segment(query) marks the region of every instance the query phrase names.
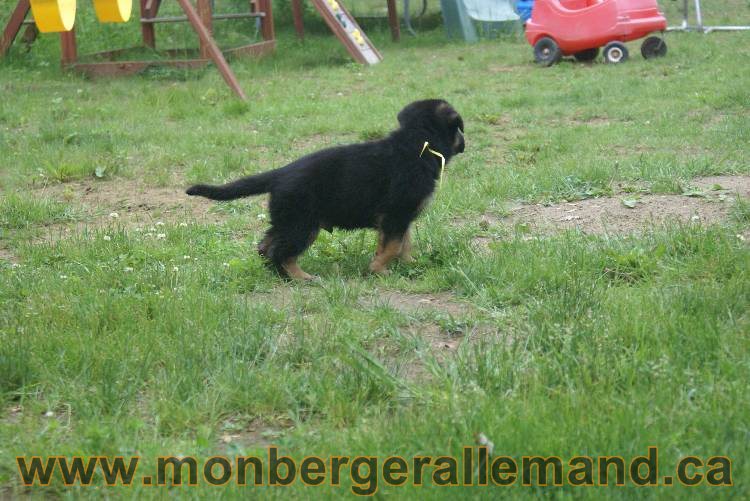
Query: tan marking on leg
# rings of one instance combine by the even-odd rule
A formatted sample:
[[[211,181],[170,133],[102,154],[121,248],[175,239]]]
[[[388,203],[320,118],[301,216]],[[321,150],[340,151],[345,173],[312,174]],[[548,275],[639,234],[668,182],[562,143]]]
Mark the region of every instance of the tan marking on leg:
[[[403,240],[403,244],[399,256],[402,262],[409,263],[414,262],[414,259],[411,254],[412,247],[411,234],[411,228],[404,234]]]
[[[313,280],[315,277],[307,273],[299,267],[296,261],[297,257],[289,259],[282,264],[282,267],[286,273],[290,278],[301,280]]]
[[[370,265],[370,271],[380,274],[389,274],[387,267],[391,260],[398,255],[402,247],[402,240],[392,240],[384,245],[382,253],[376,255]]]

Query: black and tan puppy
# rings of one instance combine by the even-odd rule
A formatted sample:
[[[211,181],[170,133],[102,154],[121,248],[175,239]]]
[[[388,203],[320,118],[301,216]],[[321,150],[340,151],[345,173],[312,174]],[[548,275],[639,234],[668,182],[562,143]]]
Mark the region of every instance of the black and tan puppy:
[[[335,227],[344,229],[373,228],[379,231],[378,247],[369,270],[378,273],[386,273],[389,262],[397,256],[406,261],[411,260],[410,226],[432,195],[444,164],[456,154],[464,151],[463,122],[459,114],[444,100],[433,99],[412,102],[397,115],[400,127],[381,140],[330,148],[308,155],[278,169],[240,179],[222,186],[196,185],[187,190],[187,195],[197,195],[216,200],[228,200],[270,192],[269,204],[271,225],[257,249],[282,273],[297,279],[313,278],[299,267],[296,260],[313,242],[321,228],[330,230]]]

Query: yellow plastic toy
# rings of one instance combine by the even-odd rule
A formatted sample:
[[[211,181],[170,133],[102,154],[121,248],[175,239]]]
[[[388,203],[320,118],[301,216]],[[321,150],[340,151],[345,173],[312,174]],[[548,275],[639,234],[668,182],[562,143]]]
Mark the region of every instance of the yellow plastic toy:
[[[31,8],[36,25],[40,32],[44,33],[70,31],[73,27],[75,21],[76,7],[76,0],[30,0]]]
[[[132,6],[132,0],[93,0],[95,10],[98,20],[103,23],[110,22],[116,23],[121,22],[127,22],[131,16]]]

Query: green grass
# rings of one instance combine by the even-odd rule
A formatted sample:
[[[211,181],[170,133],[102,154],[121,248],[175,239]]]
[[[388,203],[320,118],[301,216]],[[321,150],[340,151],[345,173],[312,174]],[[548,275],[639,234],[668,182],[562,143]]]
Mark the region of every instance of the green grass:
[[[609,195],[622,185],[657,193],[681,193],[697,175],[750,174],[750,105],[747,33],[667,34],[668,57],[644,62],[631,43],[631,60],[620,66],[562,63],[545,71],[532,65],[530,46],[514,34],[472,45],[446,41],[435,18],[425,19],[417,37],[391,43],[384,22],[367,22],[368,32],[386,59],[369,69],[349,62],[343,49],[308,15],[310,37],[299,43],[289,29],[288,15],[280,6],[277,53],[261,60],[235,60],[231,64],[251,100],[237,102],[215,71],[152,71],[137,77],[92,81],[58,70],[56,36],[43,36],[29,53],[17,46],[0,65],[0,471],[0,495],[233,498],[257,492],[254,488],[120,488],[66,488],[59,483],[27,490],[19,484],[15,455],[142,456],[141,472],[153,470],[158,455],[264,455],[267,442],[299,460],[308,455],[458,455],[481,432],[494,442],[496,454],[513,456],[644,455],[651,444],[659,447],[660,477],[686,455],[732,457],[734,488],[510,488],[508,495],[599,498],[715,496],[745,498],[750,491],[748,423],[750,412],[750,248],[739,236],[749,235],[748,202],[739,198],[724,224],[655,226],[638,235],[588,236],[574,231],[543,237],[519,230],[493,242],[484,254],[469,243],[486,229],[475,222],[483,213],[500,214],[519,202],[554,202]],[[398,264],[387,279],[366,274],[376,238],[369,232],[322,234],[300,264],[322,280],[314,285],[289,284],[272,275],[252,249],[264,227],[258,198],[214,207],[223,224],[170,220],[155,230],[109,220],[56,186],[74,181],[113,187],[136,180],[149,187],[181,189],[191,182],[221,181],[277,166],[325,146],[379,137],[394,127],[396,112],[411,99],[444,96],[463,114],[468,150],[449,164],[441,190],[416,227],[414,265]],[[98,27],[85,4],[79,32],[83,53],[134,43],[138,25]],[[380,484],[379,495],[402,497],[496,497],[499,488],[388,487]],[[385,290],[452,298],[453,310],[398,310],[377,300]],[[709,22],[750,23],[749,4],[725,1],[708,9]],[[341,488],[258,489],[264,496],[305,498],[351,492],[346,474]],[[432,329],[446,339],[463,339],[456,350],[440,350],[422,333]],[[67,238],[36,238],[50,226],[73,228]],[[161,40],[193,43],[189,34],[167,31]],[[222,41],[240,40],[242,33],[229,30]],[[670,24],[680,21],[669,3]]]
[[[59,222],[71,221],[75,219],[75,214],[68,205],[46,199],[25,198],[16,193],[9,193],[0,200],[0,226],[5,230],[25,229],[33,225],[48,224]]]

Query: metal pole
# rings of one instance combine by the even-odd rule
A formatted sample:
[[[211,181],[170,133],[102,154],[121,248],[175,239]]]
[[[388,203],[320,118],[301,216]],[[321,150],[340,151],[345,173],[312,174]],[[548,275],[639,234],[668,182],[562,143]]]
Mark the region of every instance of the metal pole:
[[[683,20],[681,26],[676,26],[668,27],[666,31],[701,31],[706,34],[715,31],[745,31],[750,30],[750,26],[704,26],[703,23],[700,0],[694,0],[696,13],[696,26],[690,26],[689,21],[689,5],[688,0],[684,0]]]
[[[703,31],[703,24],[701,11],[700,0],[695,0],[696,19],[697,25],[697,29],[701,31]]]

